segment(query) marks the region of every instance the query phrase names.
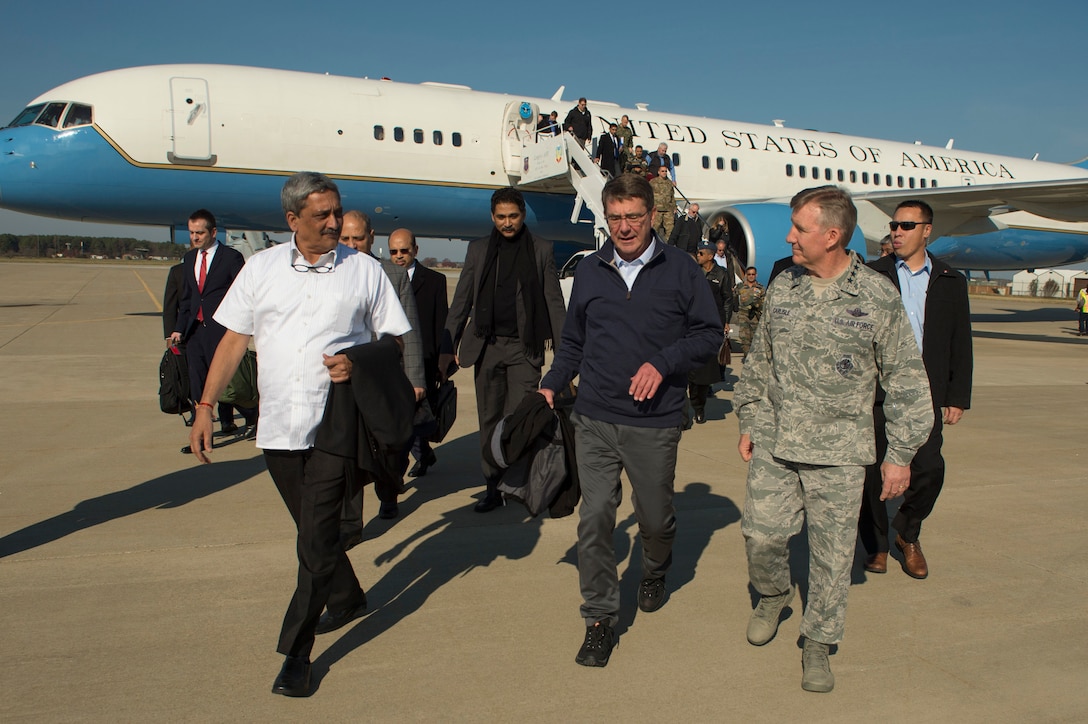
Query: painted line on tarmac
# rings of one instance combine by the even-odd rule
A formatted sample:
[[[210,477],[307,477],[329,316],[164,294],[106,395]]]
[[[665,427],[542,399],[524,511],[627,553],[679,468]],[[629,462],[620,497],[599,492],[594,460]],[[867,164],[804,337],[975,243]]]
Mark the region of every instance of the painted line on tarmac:
[[[157,311],[161,313],[163,310],[161,303],[153,293],[147,284],[139,274],[133,269],[133,273],[138,279],[152,301]]]

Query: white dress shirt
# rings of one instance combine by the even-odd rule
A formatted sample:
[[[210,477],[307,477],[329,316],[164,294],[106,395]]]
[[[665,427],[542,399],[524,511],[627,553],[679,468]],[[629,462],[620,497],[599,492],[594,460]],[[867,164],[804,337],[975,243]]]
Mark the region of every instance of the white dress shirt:
[[[331,383],[322,355],[333,355],[345,348],[370,342],[373,336],[402,335],[411,329],[398,298],[378,260],[341,244],[310,266],[297,249],[293,236],[291,242],[267,249],[252,256],[241,271],[214,316],[216,321],[236,333],[253,336],[258,361],[259,419],[256,447],[281,450],[303,450],[312,447],[324,410]],[[294,267],[330,267],[332,272],[299,271]]]
[[[211,265],[216,251],[219,246],[218,241],[215,241],[206,251],[206,258],[207,270],[210,270]],[[193,271],[194,277],[198,284],[200,279],[201,257],[201,250],[197,250]]]

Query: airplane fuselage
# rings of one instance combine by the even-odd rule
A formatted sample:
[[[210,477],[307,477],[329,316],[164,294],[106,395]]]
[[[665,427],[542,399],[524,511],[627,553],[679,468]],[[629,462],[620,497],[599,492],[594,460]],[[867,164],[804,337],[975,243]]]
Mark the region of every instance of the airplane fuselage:
[[[212,208],[224,227],[271,231],[286,230],[278,194],[285,176],[300,170],[317,170],[332,176],[341,187],[344,207],[367,211],[380,234],[405,225],[421,236],[474,237],[490,228],[489,201],[492,190],[519,182],[508,149],[517,131],[509,122],[511,104],[529,103],[535,111],[567,113],[566,102],[485,92],[443,84],[412,84],[265,69],[209,65],[132,67],[85,77],[46,92],[30,104],[82,104],[92,109],[93,123],[47,126],[32,123],[0,131],[0,207],[45,216],[88,221],[179,226],[196,207]],[[838,184],[860,197],[976,185],[1088,179],[1083,168],[981,153],[635,109],[590,100],[596,134],[628,114],[635,140],[650,153],[663,141],[676,162],[677,186],[688,200],[701,202],[705,218],[745,204],[784,203],[798,190],[826,183]],[[593,243],[590,225],[570,223],[574,191],[528,191],[528,221],[541,236],[582,245]],[[1039,235],[1058,234],[1062,240],[1054,253],[1063,258],[1088,256],[1088,225],[1078,221],[1061,227],[1050,220],[1019,212],[1006,218]],[[995,256],[1003,267],[975,251],[973,269],[1023,267],[1007,250]],[[870,240],[883,235],[881,213],[862,214],[862,226]],[[963,251],[966,237],[951,229],[945,243]],[[784,243],[762,258],[771,260],[786,250]]]

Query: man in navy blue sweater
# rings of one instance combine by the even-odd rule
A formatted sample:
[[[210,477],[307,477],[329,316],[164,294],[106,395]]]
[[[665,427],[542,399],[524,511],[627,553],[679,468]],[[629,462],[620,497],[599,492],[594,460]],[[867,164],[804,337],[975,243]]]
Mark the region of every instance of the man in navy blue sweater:
[[[606,666],[612,649],[621,604],[613,535],[621,495],[620,472],[627,470],[641,538],[643,579],[637,596],[640,610],[653,613],[665,602],[665,575],[671,563],[676,524],[673,497],[677,444],[680,439],[688,373],[716,354],[723,341],[722,326],[703,272],[685,252],[664,243],[653,234],[653,190],[643,177],[625,173],[609,182],[601,193],[611,238],[598,252],[585,258],[578,267],[561,340],[550,372],[543,378],[540,391],[551,404],[555,395],[577,375],[581,378],[573,416],[582,499],[578,532],[578,562],[586,636],[575,662],[587,666]]]

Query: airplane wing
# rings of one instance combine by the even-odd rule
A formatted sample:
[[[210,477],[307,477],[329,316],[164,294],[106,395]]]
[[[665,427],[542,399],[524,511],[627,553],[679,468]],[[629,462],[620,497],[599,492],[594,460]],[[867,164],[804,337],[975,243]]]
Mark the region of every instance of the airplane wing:
[[[922,199],[933,208],[935,216],[933,237],[982,233],[998,228],[990,218],[1014,211],[1024,211],[1043,218],[1072,223],[1088,221],[1088,178],[1017,183],[978,185],[957,187],[882,191],[854,194],[855,199],[869,202],[890,217],[899,203],[908,199]]]

